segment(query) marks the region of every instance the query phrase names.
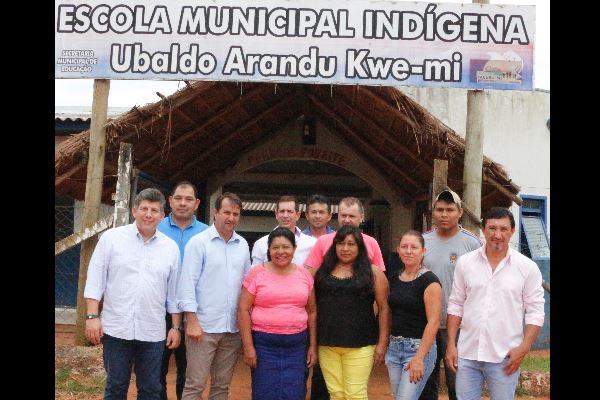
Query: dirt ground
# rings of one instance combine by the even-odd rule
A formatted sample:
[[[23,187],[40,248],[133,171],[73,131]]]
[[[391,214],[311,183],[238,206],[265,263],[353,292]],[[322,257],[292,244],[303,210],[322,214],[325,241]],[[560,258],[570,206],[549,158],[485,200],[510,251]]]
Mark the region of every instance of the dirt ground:
[[[230,400],[246,400],[251,398],[251,388],[250,371],[240,358],[235,366],[234,374],[230,388]],[[389,388],[389,382],[387,372],[385,366],[374,367],[371,377],[369,381],[368,392],[369,399],[374,400],[391,400],[392,398]],[[69,325],[56,325],[55,332],[55,344],[74,344],[74,327]],[[170,400],[176,400],[175,387],[176,370],[174,357],[172,356],[169,371],[167,378],[167,395]],[[135,400],[137,396],[137,390],[133,382],[129,389],[127,400]],[[523,397],[518,397],[519,400],[550,400],[549,396],[534,397],[527,396]],[[448,400],[448,396],[444,393],[440,393],[439,400]],[[534,354],[546,354],[550,351],[545,350],[532,352]],[[208,392],[205,391],[202,400],[208,400]],[[489,397],[483,397],[484,400],[489,400]],[[308,393],[306,399],[310,400]]]

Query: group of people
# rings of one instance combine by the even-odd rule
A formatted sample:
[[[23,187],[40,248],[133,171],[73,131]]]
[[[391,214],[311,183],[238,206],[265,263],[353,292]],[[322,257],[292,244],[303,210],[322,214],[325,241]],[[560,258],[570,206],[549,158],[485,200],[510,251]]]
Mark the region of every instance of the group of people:
[[[513,215],[504,208],[493,208],[485,213],[482,224],[485,244],[458,224],[463,212],[460,196],[447,188],[437,196],[432,212],[435,229],[424,234],[411,229],[400,236],[397,248],[398,258],[389,258],[387,270],[378,241],[358,228],[365,218],[361,200],[350,196],[339,201],[337,232],[328,225],[332,215],[328,198],[315,194],[307,200],[306,218],[310,225],[302,232],[296,225],[301,215],[296,197],[283,195],[276,204],[276,229],[256,241],[251,252],[245,239],[235,232],[243,209],[239,196],[225,192],[215,200],[214,223],[209,227],[194,218],[200,201],[193,183],[178,182],[169,198],[171,214],[164,216],[165,198],[159,190],[148,188],[136,195],[132,210],[134,223],[106,231],[101,237],[90,262],[84,294],[87,304],[86,335],[91,344],[103,343],[104,364],[107,374],[105,399],[126,399],[132,367],[135,371],[139,399],[166,399],[166,377],[171,352],[175,353],[177,370],[176,399],[200,400],[210,378],[210,399],[228,399],[233,370],[240,353],[251,370],[253,400],[306,399],[307,381],[312,369],[311,399],[367,399],[367,386],[373,366],[386,363],[393,399],[438,399],[440,361],[445,359],[445,373],[450,399],[480,399],[485,380],[492,400],[514,399],[520,364],[538,334],[544,319],[542,277],[535,263],[508,246],[515,229]]]

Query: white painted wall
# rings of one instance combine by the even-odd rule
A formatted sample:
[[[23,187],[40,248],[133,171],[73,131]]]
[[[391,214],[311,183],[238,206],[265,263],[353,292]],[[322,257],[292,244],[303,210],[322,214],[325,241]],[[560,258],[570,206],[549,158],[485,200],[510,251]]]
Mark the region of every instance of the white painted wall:
[[[547,222],[548,236],[550,232],[550,132],[546,124],[550,117],[550,92],[538,90],[534,92],[486,90],[487,105],[485,119],[484,154],[504,167],[514,183],[521,187],[520,195],[530,195],[547,196]],[[399,89],[427,109],[435,116],[464,138],[466,130],[467,91],[466,89],[399,87]],[[512,212],[517,219],[519,215],[519,207],[513,202]],[[517,231],[511,240],[515,247],[519,236]]]

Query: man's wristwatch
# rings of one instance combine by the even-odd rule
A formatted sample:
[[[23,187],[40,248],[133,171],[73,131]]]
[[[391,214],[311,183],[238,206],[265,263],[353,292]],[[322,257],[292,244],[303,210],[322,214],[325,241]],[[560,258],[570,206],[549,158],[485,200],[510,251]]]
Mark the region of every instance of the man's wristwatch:
[[[99,317],[99,315],[97,314],[87,314],[86,317],[86,319],[94,319]]]
[[[171,329],[175,329],[179,331],[183,331],[183,327],[180,325],[173,325]]]

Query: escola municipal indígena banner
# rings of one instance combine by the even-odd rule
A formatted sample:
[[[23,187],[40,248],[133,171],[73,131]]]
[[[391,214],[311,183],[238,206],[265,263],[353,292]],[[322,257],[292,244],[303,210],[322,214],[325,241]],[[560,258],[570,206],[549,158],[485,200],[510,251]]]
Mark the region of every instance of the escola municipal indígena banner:
[[[305,1],[271,0],[205,0],[85,1],[55,0],[55,78],[95,78],[116,79],[262,81],[304,83],[434,86],[485,89],[533,90],[535,6],[526,6],[389,1],[333,0]]]

